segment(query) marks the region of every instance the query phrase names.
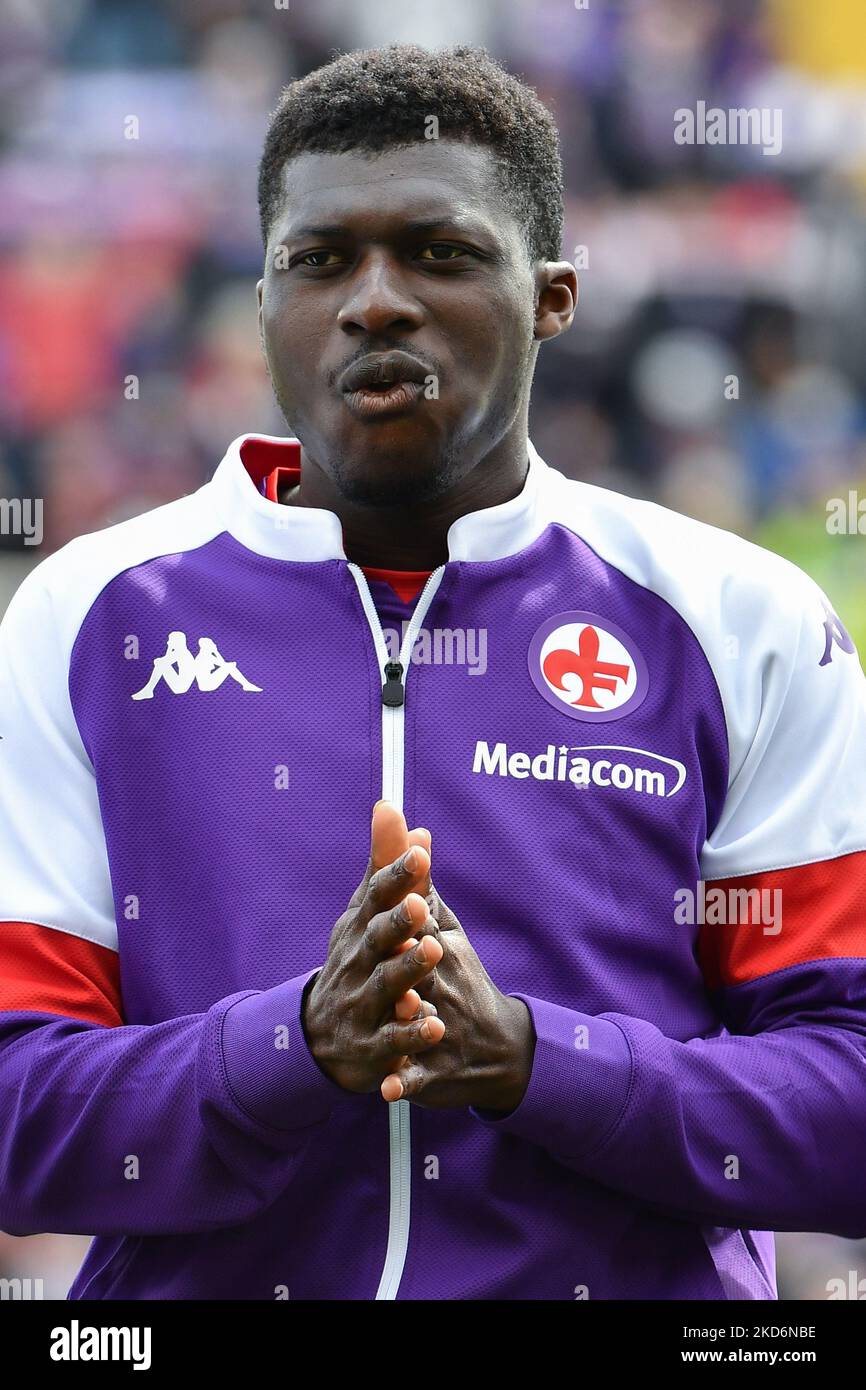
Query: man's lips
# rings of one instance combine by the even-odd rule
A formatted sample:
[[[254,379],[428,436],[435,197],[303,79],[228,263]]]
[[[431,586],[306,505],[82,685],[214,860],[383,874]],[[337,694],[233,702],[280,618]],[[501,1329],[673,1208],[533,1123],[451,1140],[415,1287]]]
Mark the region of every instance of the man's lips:
[[[382,389],[399,382],[412,382],[423,385],[428,376],[432,375],[431,369],[418,359],[402,351],[392,351],[384,353],[370,353],[349,366],[339,378],[339,389],[345,393],[371,389]]]
[[[361,418],[366,418],[403,412],[413,407],[422,398],[423,388],[420,383],[405,380],[393,383],[380,389],[364,388],[344,393],[344,401],[352,413]]]
[[[432,374],[430,369],[418,359],[404,352],[393,351],[386,353],[369,354],[347,368],[339,380],[339,386],[351,411],[361,418],[401,412],[414,406],[421,397],[423,385]]]

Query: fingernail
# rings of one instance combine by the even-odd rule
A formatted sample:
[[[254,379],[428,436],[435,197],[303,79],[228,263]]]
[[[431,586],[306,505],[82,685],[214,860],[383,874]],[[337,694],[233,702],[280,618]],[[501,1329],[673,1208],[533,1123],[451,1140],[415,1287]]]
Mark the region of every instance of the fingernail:
[[[417,854],[415,848],[413,847],[404,855],[403,864],[405,869],[410,872],[414,872],[417,865]]]
[[[402,905],[401,903],[400,916],[401,920],[406,923],[411,923],[412,920],[410,907],[407,899],[404,899]]]

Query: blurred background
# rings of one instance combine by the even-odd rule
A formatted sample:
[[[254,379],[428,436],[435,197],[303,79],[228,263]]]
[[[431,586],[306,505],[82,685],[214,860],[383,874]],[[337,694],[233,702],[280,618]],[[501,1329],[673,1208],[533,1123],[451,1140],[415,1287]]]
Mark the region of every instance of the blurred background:
[[[581,300],[574,328],[539,353],[530,432],[543,458],[565,473],[655,501],[740,533],[790,557],[823,585],[862,653],[866,652],[866,566],[853,503],[866,498],[866,5],[855,0],[416,0],[4,0],[0,23],[0,498],[42,499],[42,543],[35,546],[0,512],[0,613],[29,566],[70,539],[190,492],[210,476],[231,440],[247,430],[286,435],[259,351],[254,288],[263,266],[256,207],[257,166],[268,117],[284,84],[347,49],[397,41],[482,44],[535,86],[555,113],[562,139],[567,197],[563,254],[581,270]],[[831,1278],[866,1296],[866,1242],[784,1233],[776,1238],[781,1299],[826,1299]],[[709,106],[781,111],[781,150],[769,155],[757,144],[679,144],[674,140],[675,110]],[[86,1250],[87,1238],[44,1235],[17,1239],[0,1233],[0,1276],[41,1278],[44,1298],[63,1298]],[[834,497],[845,500],[848,535],[827,526]]]

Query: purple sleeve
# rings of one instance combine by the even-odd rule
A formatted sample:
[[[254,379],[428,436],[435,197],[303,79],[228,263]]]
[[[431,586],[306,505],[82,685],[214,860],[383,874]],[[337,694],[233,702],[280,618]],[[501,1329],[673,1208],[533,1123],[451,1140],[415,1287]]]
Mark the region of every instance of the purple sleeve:
[[[308,1139],[326,1123],[333,1108],[351,1095],[322,1073],[308,1049],[301,1021],[303,991],[315,970],[270,989],[229,995],[205,1012],[149,1025],[100,1026],[69,1018],[19,1011],[0,1014],[0,1090],[4,1119],[0,1129],[0,1228],[17,1235],[48,1231],[94,1235],[193,1233],[242,1223],[272,1204],[292,1178]]]
[[[530,1081],[519,1106],[505,1115],[472,1107],[471,1113],[484,1124],[539,1144],[574,1171],[679,1217],[733,1227],[828,1232],[856,1240],[866,1234],[866,960],[837,959],[812,962],[724,991],[723,1012],[735,1033],[722,1028],[718,1036],[678,1041],[666,1037],[652,1023],[615,1013],[592,1016],[519,993],[533,1019],[536,1043]]]

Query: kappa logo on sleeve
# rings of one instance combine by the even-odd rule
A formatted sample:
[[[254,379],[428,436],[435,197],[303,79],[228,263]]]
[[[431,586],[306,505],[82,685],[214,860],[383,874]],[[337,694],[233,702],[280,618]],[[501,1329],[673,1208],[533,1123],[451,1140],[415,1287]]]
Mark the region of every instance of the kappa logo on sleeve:
[[[832,651],[834,643],[839,646],[842,651],[851,654],[855,653],[856,647],[848,632],[835,612],[825,603],[825,619],[823,624],[825,635],[825,645],[823,654],[818,664],[822,667],[832,662]]]
[[[173,631],[168,635],[165,654],[154,658],[151,677],[143,688],[132,694],[131,698],[135,700],[152,699],[157,685],[163,680],[173,694],[186,693],[194,684],[200,691],[211,691],[217,689],[228,679],[235,681],[246,691],[261,691],[262,688],[249,681],[239,670],[236,662],[224,659],[211,637],[198,638],[198,650],[195,656],[189,650],[185,632]]]
[[[617,719],[636,710],[648,693],[648,672],[644,657],[632,639],[614,623],[595,614],[581,611],[567,611],[554,616],[538,628],[531,641],[528,655],[529,673],[536,688],[548,703],[568,716],[582,721],[602,723]]]

